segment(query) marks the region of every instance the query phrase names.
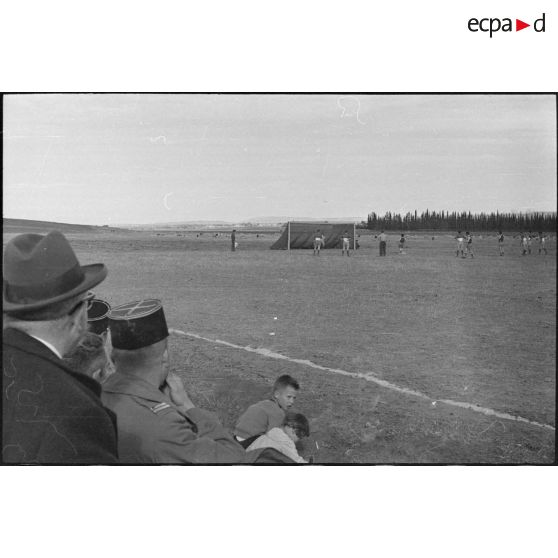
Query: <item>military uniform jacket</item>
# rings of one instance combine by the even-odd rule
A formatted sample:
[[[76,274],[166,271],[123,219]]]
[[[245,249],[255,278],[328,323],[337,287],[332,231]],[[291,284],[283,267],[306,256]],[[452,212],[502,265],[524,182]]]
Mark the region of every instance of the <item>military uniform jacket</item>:
[[[221,424],[213,413],[197,408],[185,412],[176,407],[164,393],[148,382],[140,378],[117,372],[104,383],[102,398],[105,404],[118,415],[118,439],[119,455],[121,463],[239,463],[246,461],[246,454],[244,450]]]
[[[116,420],[112,412],[102,406],[99,396],[101,391],[100,385],[93,379],[73,371],[41,342],[18,330],[7,328],[3,333],[3,413],[2,436],[2,460],[7,463],[35,463],[68,464],[73,463],[96,464],[117,462]]]

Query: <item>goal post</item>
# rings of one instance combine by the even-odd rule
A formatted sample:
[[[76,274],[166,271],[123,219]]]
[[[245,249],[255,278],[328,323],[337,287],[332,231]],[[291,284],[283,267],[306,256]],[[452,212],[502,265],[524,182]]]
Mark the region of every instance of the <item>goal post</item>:
[[[288,237],[287,244],[287,248],[289,252],[291,248],[290,245],[291,245],[290,236],[291,228],[290,230],[291,224],[290,220],[289,222],[288,220],[288,230],[287,239]]]

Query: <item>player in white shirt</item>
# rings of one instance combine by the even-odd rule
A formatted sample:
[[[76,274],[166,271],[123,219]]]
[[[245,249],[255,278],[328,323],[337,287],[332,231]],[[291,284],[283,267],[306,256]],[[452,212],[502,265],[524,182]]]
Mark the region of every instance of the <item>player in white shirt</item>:
[[[527,253],[527,238],[525,234],[523,233],[521,233],[521,241],[520,241],[522,250],[522,254],[524,257]]]
[[[379,236],[378,235],[379,243],[379,248],[380,256],[386,256],[387,237],[383,230],[382,230]]]
[[[458,232],[455,238],[457,242],[456,249],[456,257],[459,257],[460,254],[462,258],[465,258],[464,251],[464,237],[460,230]]]
[[[547,254],[547,250],[545,244],[546,240],[546,236],[543,232],[539,232],[538,237],[539,247],[538,252],[540,256],[542,250],[544,250],[545,255]]]
[[[342,257],[346,251],[348,257],[349,255],[350,257],[350,241],[351,239],[349,234],[347,230],[345,230],[341,236],[342,244]]]
[[[313,247],[313,251],[314,249],[313,255],[318,255],[320,254],[320,250],[325,244],[325,237],[322,232],[318,228],[314,236]]]
[[[529,231],[527,237],[527,249],[529,256],[531,253],[532,240],[533,236],[531,231]]]

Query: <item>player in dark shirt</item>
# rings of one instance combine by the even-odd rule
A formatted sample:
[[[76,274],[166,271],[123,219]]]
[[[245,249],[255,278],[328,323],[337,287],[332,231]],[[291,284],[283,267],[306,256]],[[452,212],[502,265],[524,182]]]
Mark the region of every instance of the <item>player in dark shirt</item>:
[[[404,254],[403,249],[404,249],[405,241],[405,235],[403,234],[401,234],[401,236],[399,240],[399,252],[400,254]]]

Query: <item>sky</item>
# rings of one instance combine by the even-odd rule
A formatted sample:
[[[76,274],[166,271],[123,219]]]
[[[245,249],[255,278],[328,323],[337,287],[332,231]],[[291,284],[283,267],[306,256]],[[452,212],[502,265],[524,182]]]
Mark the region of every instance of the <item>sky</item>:
[[[9,95],[4,97],[3,176],[3,217],[87,224],[143,224],[200,220],[240,222],[262,217],[365,220],[369,212],[429,210],[486,211],[556,211],[556,101],[552,95],[127,95],[68,95]]]

